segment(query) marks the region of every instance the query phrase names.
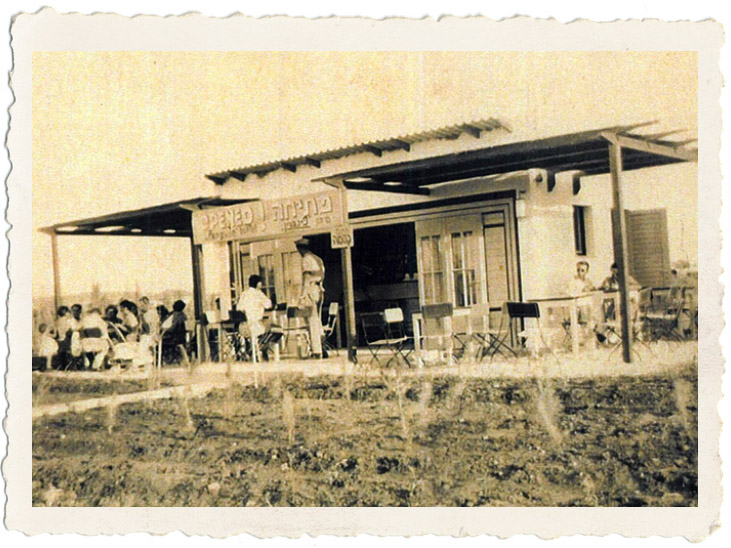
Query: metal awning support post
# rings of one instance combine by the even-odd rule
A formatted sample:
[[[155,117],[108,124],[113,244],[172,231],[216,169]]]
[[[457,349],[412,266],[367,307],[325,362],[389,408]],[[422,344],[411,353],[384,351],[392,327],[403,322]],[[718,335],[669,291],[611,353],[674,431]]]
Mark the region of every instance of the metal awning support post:
[[[201,323],[203,316],[204,297],[203,293],[204,289],[204,283],[202,263],[202,246],[195,244],[193,238],[190,239],[193,277],[193,294],[196,331],[197,353],[200,362],[205,362],[208,358],[208,345],[206,328]]]
[[[619,297],[623,359],[625,363],[632,363],[632,333],[630,319],[631,310],[629,304],[629,276],[628,249],[623,199],[621,146],[616,135],[610,134],[605,136],[609,143],[609,155],[610,175],[612,187],[613,203],[612,215],[613,219],[612,227],[613,235],[614,259],[618,269]]]
[[[357,342],[354,297],[353,275],[351,246],[347,246],[341,249],[341,267],[343,275],[344,303],[346,332],[347,336],[347,352],[348,360],[352,363],[357,363]],[[345,186],[342,182],[338,182],[337,187],[341,194],[341,198],[343,223],[344,227],[349,225],[347,199],[347,190]]]

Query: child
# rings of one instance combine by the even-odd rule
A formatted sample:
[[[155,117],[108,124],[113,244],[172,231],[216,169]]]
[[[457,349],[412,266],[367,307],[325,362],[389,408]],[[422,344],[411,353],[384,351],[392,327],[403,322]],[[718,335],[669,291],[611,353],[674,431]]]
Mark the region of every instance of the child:
[[[39,335],[38,350],[38,356],[46,359],[45,370],[50,370],[53,358],[55,357],[58,352],[59,347],[57,342],[48,330],[47,324],[41,323],[38,328]]]

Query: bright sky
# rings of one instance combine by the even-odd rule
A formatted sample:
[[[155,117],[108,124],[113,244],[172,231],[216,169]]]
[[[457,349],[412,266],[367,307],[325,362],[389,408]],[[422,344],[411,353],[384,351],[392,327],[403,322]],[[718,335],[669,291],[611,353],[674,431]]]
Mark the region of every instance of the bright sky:
[[[222,170],[480,118],[497,117],[515,128],[570,130],[660,119],[662,123],[652,130],[687,128],[693,138],[697,127],[697,69],[695,53],[651,52],[524,53],[506,52],[389,52],[367,53],[311,52],[34,52],[33,60],[33,230],[54,223],[210,194],[214,191],[203,175]],[[105,290],[151,293],[190,286],[189,244],[186,240],[60,236],[61,282],[64,293],[88,292],[95,281]],[[50,237],[33,233],[33,296],[52,295]],[[686,177],[694,167],[682,166],[668,176]],[[697,208],[697,203],[677,195],[669,198]]]

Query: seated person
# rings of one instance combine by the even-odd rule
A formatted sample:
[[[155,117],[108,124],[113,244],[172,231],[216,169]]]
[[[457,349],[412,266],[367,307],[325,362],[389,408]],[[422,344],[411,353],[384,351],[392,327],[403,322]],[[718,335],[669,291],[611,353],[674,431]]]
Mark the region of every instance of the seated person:
[[[262,285],[262,278],[257,275],[250,275],[248,282],[248,287],[240,296],[237,302],[237,309],[245,313],[247,320],[246,325],[248,328],[249,335],[254,345],[254,352],[259,352],[259,341],[267,330],[263,322],[264,311],[272,308],[272,302],[261,289]],[[260,348],[264,359],[268,359],[268,348]]]
[[[71,346],[74,331],[76,327],[76,323],[71,313],[70,309],[66,306],[60,306],[57,311],[55,326],[56,337],[58,345],[57,362],[58,369],[68,369],[72,364],[73,359]]]
[[[630,317],[634,319],[637,317],[640,285],[632,276],[628,274]],[[598,289],[607,293],[615,293],[619,291],[618,267],[616,263],[612,263],[609,276],[603,280]],[[614,299],[605,299],[602,307],[603,323],[606,324],[616,321],[617,317]],[[602,330],[597,330],[597,336],[601,343],[606,339],[613,339],[609,335],[609,330],[606,329]],[[641,330],[641,326],[638,324],[634,326],[635,331]]]
[[[108,325],[108,332],[110,339],[114,342],[125,342],[125,337],[127,332],[122,320],[118,315],[118,308],[114,305],[108,305],[105,310],[105,314],[104,318]]]
[[[619,290],[618,267],[616,263],[612,263],[610,270],[610,276],[604,279],[600,285],[599,289],[606,292],[617,291]],[[628,275],[628,284],[630,291],[638,291],[641,287],[639,283],[630,275]]]
[[[596,288],[588,276],[590,268],[589,263],[583,260],[576,263],[576,274],[569,283],[567,289],[567,293],[570,295],[579,295],[590,292],[595,291]]]
[[[109,351],[108,327],[98,308],[92,308],[83,318],[80,325],[81,345],[86,359],[92,370],[101,370],[104,361]]]
[[[120,312],[122,323],[126,331],[125,338],[127,342],[138,342],[139,330],[138,310],[136,305],[132,301],[124,299],[120,303]]]
[[[179,360],[181,356],[180,346],[186,346],[186,334],[187,336],[186,324],[187,318],[184,312],[185,306],[185,302],[181,300],[177,300],[173,305],[173,311],[171,315],[167,317],[160,327],[162,331],[161,335],[163,360],[167,363],[171,363]]]

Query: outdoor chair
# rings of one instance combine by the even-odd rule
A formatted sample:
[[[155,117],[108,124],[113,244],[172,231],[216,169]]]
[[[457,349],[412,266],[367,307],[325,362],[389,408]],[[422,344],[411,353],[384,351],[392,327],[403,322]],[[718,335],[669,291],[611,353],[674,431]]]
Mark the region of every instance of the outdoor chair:
[[[337,332],[337,327],[339,311],[339,303],[335,302],[331,302],[328,308],[328,319],[326,324],[324,327],[324,349],[329,352],[334,352],[337,356],[337,343],[332,339],[336,338]]]
[[[684,296],[682,291],[669,291],[650,290],[650,302],[643,311],[641,316],[644,326],[644,330],[650,342],[665,339],[677,341],[682,341],[685,337],[680,327],[679,321],[684,308]]]
[[[491,336],[491,344],[488,350],[491,360],[498,351],[505,356],[507,351],[515,357],[517,357],[517,353],[509,343],[516,321],[523,321],[527,319],[535,319],[538,323],[540,316],[540,309],[538,303],[512,302],[506,302],[503,306],[500,323],[499,327],[495,334]],[[531,345],[536,343],[534,337],[536,331],[525,328],[516,335],[522,338],[528,340]],[[535,329],[540,330],[539,324]]]
[[[287,349],[291,337],[295,337],[297,342],[297,354],[298,358],[303,359],[309,357],[312,347],[307,319],[311,316],[312,312],[310,308],[301,308],[293,306],[287,308],[286,313],[286,322],[282,329],[284,340],[283,346]]]
[[[457,351],[460,359],[471,358],[478,362],[488,356],[493,343],[493,339],[497,334],[497,330],[490,330],[490,307],[488,303],[476,303],[470,308],[468,316],[464,319],[456,316],[453,323],[454,337],[460,347]]]
[[[410,367],[409,356],[412,350],[409,345],[409,340],[404,331],[404,317],[401,308],[389,308],[382,312],[364,313],[360,315],[365,343],[371,355],[370,364],[374,361],[380,365],[387,366],[401,358],[406,365]]]
[[[421,310],[423,326],[422,335],[423,341],[423,347],[427,353],[432,352],[437,352],[437,361],[441,361],[441,357],[445,357],[448,364],[452,363],[454,356],[454,342],[453,317],[454,311],[452,303],[440,303],[438,304],[424,305]],[[457,339],[460,342],[465,339]]]

